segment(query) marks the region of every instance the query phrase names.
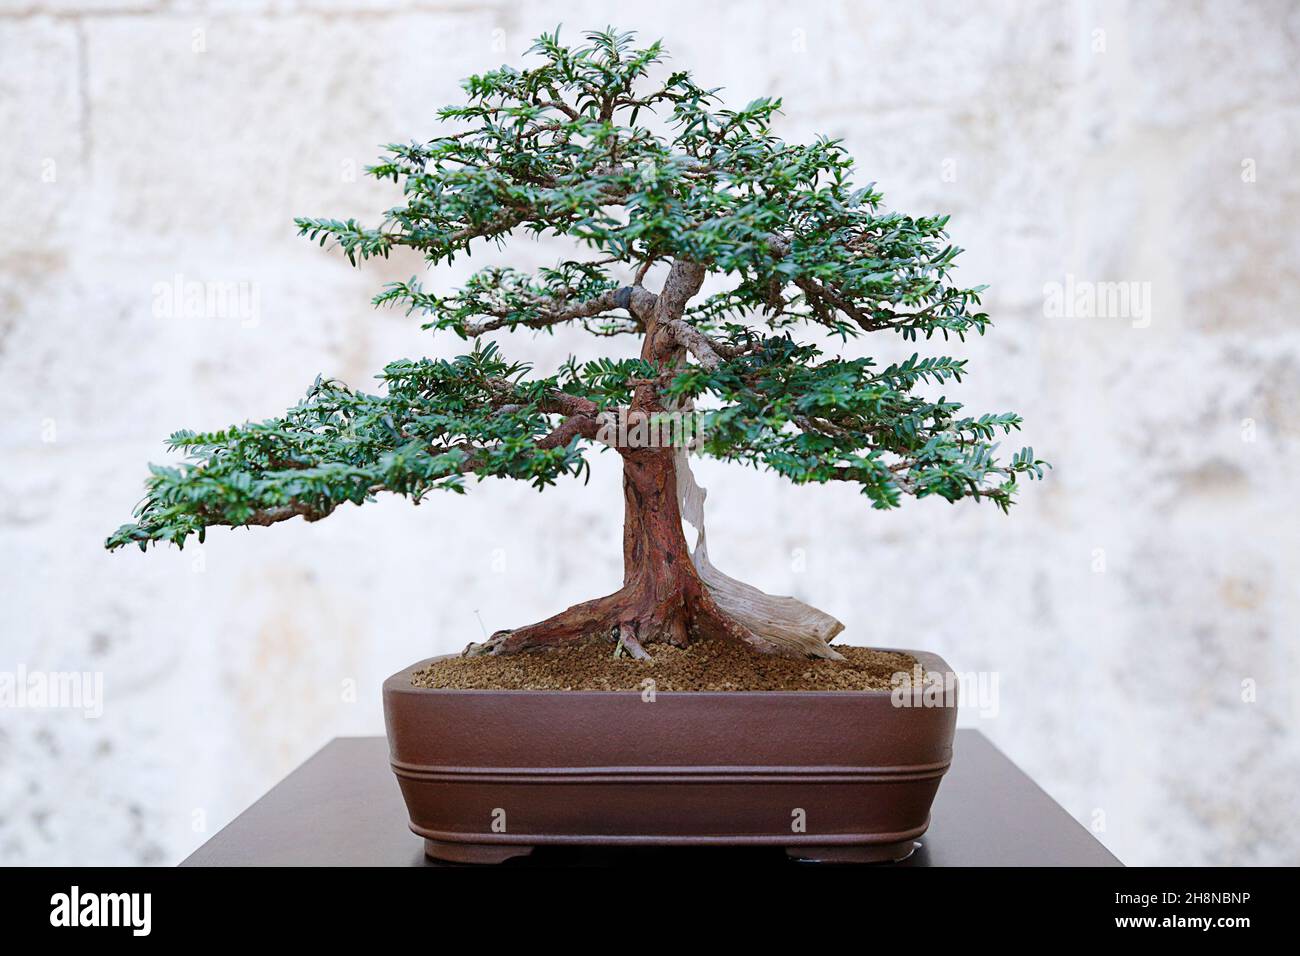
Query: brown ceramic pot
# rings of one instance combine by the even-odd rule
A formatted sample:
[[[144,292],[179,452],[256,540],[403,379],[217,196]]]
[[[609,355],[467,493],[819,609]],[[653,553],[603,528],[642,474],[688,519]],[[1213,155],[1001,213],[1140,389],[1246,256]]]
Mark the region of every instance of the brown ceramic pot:
[[[868,862],[903,859],[927,827],[931,804],[951,759],[956,706],[896,706],[889,691],[835,692],[659,692],[652,701],[635,692],[440,690],[411,686],[411,673],[431,663],[425,660],[388,678],[382,690],[392,765],[409,811],[411,831],[424,838],[428,856],[460,862],[499,862],[545,844],[650,845],[779,845],[799,859]],[[947,664],[934,654],[909,650],[929,672],[949,673]]]

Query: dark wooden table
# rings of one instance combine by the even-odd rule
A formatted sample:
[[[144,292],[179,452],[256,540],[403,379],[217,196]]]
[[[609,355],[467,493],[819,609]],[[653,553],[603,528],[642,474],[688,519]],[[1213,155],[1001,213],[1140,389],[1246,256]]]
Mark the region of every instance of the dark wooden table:
[[[423,855],[423,842],[406,828],[406,810],[389,767],[387,741],[382,737],[336,738],[184,861],[182,866],[438,866]],[[933,808],[931,825],[913,856],[895,866],[1117,866],[1121,863],[977,730],[958,730],[951,769],[942,782]],[[530,856],[502,865],[519,866],[673,863],[807,865],[788,861],[781,848],[618,848],[540,847]]]

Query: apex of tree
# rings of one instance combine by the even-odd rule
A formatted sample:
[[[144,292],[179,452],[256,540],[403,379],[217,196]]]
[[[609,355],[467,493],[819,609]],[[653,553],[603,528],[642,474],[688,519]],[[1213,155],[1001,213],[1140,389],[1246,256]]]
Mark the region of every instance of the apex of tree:
[[[790,145],[769,128],[781,101],[763,97],[733,111],[684,71],[651,81],[664,54],[658,42],[636,49],[633,35],[606,29],[573,48],[546,34],[529,50],[537,65],[521,70],[506,66],[465,80],[466,102],[437,114],[451,130],[427,142],[391,145],[369,174],[400,186],[402,199],[376,226],[325,218],[296,219],[300,234],[340,249],[354,265],[402,246],[419,251],[432,266],[519,233],[573,238],[574,257],[532,276],[507,268],[483,268],[452,296],[429,293],[416,278],[387,286],[373,301],[420,314],[424,327],[475,341],[470,352],[452,361],[402,360],[385,367],[377,395],[318,378],[300,403],[281,417],[207,433],[175,432],[168,444],[189,457],[179,467],[153,467],[136,519],[108,537],[107,547],[184,540],[212,525],[266,525],[297,516],[317,521],[345,502],[362,503],[387,490],[418,501],[435,488],[463,492],[469,475],[520,478],[544,489],[563,475],[583,475],[589,444],[612,444],[610,426],[620,415],[695,410],[703,419],[697,451],[774,470],[795,482],[853,481],[876,508],[895,507],[903,495],[989,499],[1005,511],[1021,477],[1041,477],[1044,464],[1028,448],[999,461],[995,439],[1020,427],[1017,414],[966,416],[956,402],[924,397],[916,387],[961,381],[966,361],[916,355],[896,365],[827,356],[795,335],[809,325],[843,338],[889,330],[911,341],[984,332],[990,320],[979,308],[981,287],[961,288],[949,276],[958,249],[946,240],[947,216],[913,217],[883,209],[874,185],[854,185],[852,159],[835,139]],[[521,328],[546,331],[575,322],[599,338],[630,333],[643,339],[639,360],[571,360],[557,374],[539,377],[503,358],[489,336]],[[719,276],[723,291],[699,296],[708,275]]]

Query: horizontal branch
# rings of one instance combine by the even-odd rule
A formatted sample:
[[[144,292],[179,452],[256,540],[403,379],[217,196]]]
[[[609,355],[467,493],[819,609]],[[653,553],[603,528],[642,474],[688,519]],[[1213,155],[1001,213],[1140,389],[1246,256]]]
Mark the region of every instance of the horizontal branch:
[[[581,414],[567,418],[548,434],[537,440],[536,447],[543,450],[567,446],[574,438],[581,437],[595,440],[602,426],[601,421],[593,415]]]
[[[601,408],[592,400],[556,389],[549,389],[543,392],[539,398],[531,398],[513,382],[503,378],[490,378],[485,380],[485,384],[492,394],[491,403],[500,410],[521,408],[531,402],[535,403],[541,411],[552,414],[559,414],[569,416],[596,416]]]
[[[299,501],[294,501],[287,504],[256,510],[247,519],[239,522],[225,520],[219,515],[213,515],[204,510],[199,515],[204,518],[206,526],[228,526],[232,527],[253,526],[267,526],[302,515],[307,522],[317,521],[326,517],[336,509],[337,502],[323,508]]]
[[[627,311],[637,322],[638,329],[643,328],[646,320],[653,312],[656,296],[640,286],[626,286],[604,292],[593,298],[575,302],[554,296],[534,296],[522,303],[489,306],[484,314],[494,316],[482,322],[464,324],[461,329],[468,337],[477,337],[506,327],[521,327],[539,329],[567,322],[598,317],[611,310],[620,309]],[[522,306],[532,309],[535,316],[521,321],[514,318]]]
[[[676,343],[689,351],[703,367],[711,371],[716,370],[723,360],[736,358],[746,353],[745,349],[732,347],[711,337],[694,326],[680,318],[667,323],[665,327],[673,337]]]

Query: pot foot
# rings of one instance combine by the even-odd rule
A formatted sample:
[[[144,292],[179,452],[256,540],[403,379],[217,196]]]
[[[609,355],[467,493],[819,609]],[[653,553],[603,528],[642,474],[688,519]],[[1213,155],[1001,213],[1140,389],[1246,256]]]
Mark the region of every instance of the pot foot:
[[[790,846],[785,849],[788,857],[804,862],[833,863],[866,863],[899,862],[909,857],[919,844],[911,839],[894,843],[863,845],[808,845]]]
[[[473,864],[498,864],[510,859],[530,855],[535,847],[527,845],[479,844],[441,841],[432,839],[425,839],[425,854],[432,858],[449,862]]]

